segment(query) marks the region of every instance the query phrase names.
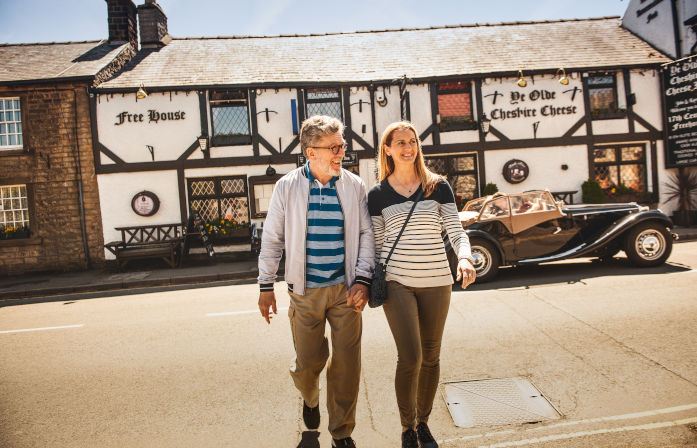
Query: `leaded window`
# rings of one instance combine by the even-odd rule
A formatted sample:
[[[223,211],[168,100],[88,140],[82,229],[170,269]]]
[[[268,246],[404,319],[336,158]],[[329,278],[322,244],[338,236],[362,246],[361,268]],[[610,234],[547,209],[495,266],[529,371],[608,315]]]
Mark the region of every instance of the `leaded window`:
[[[218,222],[222,220],[232,221],[238,224],[246,224],[250,223],[248,201],[247,180],[246,176],[228,176],[226,177],[192,178],[188,180],[189,208],[197,211],[205,223]]]
[[[28,202],[27,185],[4,185],[0,187],[0,239],[8,239],[28,237],[30,220]]]
[[[251,144],[251,138],[247,94],[246,90],[234,89],[228,90],[219,90],[210,92],[211,115],[212,121],[212,133],[211,146],[223,146],[232,145]]]
[[[587,84],[590,106],[590,111],[592,118],[596,119],[611,118],[620,118],[624,117],[624,112],[618,108],[617,93],[616,77],[614,73],[607,73],[603,74],[592,74],[588,76]]]
[[[624,145],[620,146],[605,146],[592,148],[593,153],[594,177],[598,182],[602,188],[609,191],[622,185],[625,187],[641,192],[646,192],[646,180],[647,176],[646,169],[646,160],[645,147],[642,145]]]
[[[478,197],[478,183],[476,155],[460,155],[458,156],[441,156],[437,157],[427,156],[424,158],[427,167],[432,171],[438,174],[445,176],[453,190],[458,210],[461,210],[465,203],[470,200]]]
[[[20,98],[0,98],[0,149],[20,149],[23,145],[21,113],[20,102]]]
[[[324,115],[334,117],[343,121],[340,90],[336,89],[325,89],[318,88],[314,89],[308,89],[306,92],[305,105],[306,103],[306,117],[310,117],[314,115]]]
[[[451,81],[437,84],[438,112],[440,119],[439,125],[441,132],[476,129],[476,124],[473,119],[472,111],[471,90],[471,83],[468,81]]]

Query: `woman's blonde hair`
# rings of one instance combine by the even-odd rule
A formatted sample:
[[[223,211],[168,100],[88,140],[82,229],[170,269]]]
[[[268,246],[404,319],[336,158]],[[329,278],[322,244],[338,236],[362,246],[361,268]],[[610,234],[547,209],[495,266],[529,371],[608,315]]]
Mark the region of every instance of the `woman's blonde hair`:
[[[417,142],[418,149],[415,162],[415,166],[417,174],[421,180],[421,186],[424,193],[424,197],[428,197],[434,190],[437,184],[443,177],[429,170],[425,165],[421,143],[419,136],[413,124],[407,121],[393,122],[383,131],[379,149],[379,166],[378,177],[380,182],[388,177],[395,169],[394,161],[386,153],[385,148],[392,145],[392,136],[395,130],[410,129],[413,133]]]

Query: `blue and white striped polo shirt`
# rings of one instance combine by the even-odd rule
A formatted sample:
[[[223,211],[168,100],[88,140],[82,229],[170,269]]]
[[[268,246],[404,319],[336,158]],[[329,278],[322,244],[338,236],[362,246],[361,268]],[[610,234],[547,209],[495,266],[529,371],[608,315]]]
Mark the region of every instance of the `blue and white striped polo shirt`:
[[[310,193],[308,206],[306,252],[306,288],[318,288],[345,283],[344,216],[338,200],[335,185],[337,177],[332,178],[327,184],[323,185],[310,174],[309,161],[305,166],[305,171],[310,182]]]

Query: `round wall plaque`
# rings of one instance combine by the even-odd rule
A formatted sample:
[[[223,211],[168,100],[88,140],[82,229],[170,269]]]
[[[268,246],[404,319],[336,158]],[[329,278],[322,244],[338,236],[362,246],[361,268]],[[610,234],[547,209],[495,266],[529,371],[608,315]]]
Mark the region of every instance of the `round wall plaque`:
[[[522,182],[528,178],[529,172],[529,167],[524,161],[516,159],[512,159],[505,163],[503,169],[503,175],[506,181],[510,183],[515,184]]]
[[[156,194],[149,191],[141,191],[134,196],[131,203],[132,208],[135,213],[141,216],[152,216],[158,211],[160,204],[159,199]]]

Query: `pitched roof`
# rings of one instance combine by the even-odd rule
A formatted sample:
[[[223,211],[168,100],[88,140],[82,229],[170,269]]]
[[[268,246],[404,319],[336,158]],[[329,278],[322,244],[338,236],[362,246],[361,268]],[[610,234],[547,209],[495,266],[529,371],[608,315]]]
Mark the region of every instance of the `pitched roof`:
[[[615,67],[658,64],[670,60],[621,26],[621,20],[615,17],[593,19],[436,27],[430,28],[310,35],[262,37],[174,38],[171,43],[161,49],[143,49],[116,77],[99,86],[103,88],[134,88],[143,83],[147,87],[197,86],[274,83],[333,82],[358,82],[396,79],[401,77],[416,78],[512,72],[519,70],[554,70],[558,68]]]
[[[17,44],[0,44],[0,58],[2,65],[0,72],[0,83],[7,82],[42,80],[55,80],[93,77],[106,67],[125,49],[127,44],[110,44],[105,41],[87,41],[83,42],[47,43]]]

